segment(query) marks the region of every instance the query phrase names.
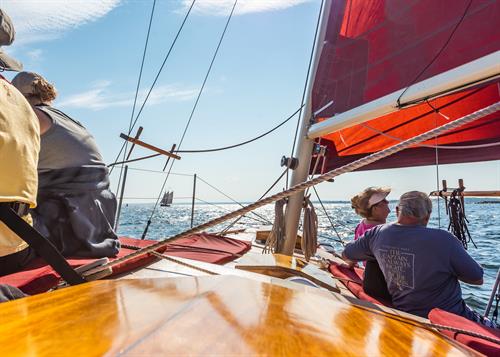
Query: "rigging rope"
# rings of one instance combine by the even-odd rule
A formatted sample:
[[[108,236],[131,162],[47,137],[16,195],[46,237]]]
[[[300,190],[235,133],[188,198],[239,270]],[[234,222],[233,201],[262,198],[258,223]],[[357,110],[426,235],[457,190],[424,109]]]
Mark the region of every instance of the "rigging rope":
[[[324,212],[332,227],[338,238],[337,240],[335,239],[332,240],[339,242],[340,244],[345,247],[347,245],[346,244],[341,237],[336,228],[333,221],[332,220],[327,212],[326,208],[323,203],[319,196],[319,195],[314,185],[313,188],[313,189],[320,204],[321,205]]]
[[[437,59],[446,48],[449,43],[453,37],[458,28],[465,18],[472,3],[472,0],[470,0],[464,11],[464,12],[447,39],[443,45],[432,59],[406,88],[400,95],[397,100],[397,104],[400,109],[402,107],[401,100],[403,96],[407,91],[425,72]]]
[[[266,195],[271,191],[287,172],[287,170],[286,168],[283,172],[275,181],[260,197],[257,201],[261,200]],[[229,225],[220,232],[221,235],[225,234],[228,230],[236,224],[243,216],[244,215],[242,215],[229,224]]]
[[[209,149],[189,150],[174,150],[173,153],[201,153],[221,151],[238,147],[242,146],[255,141],[262,138],[276,130],[292,119],[302,108],[302,106],[286,119],[282,122],[273,128],[262,134],[252,139],[250,139],[240,143],[224,147],[218,148]]]
[[[484,148],[498,146],[500,146],[500,142],[491,143],[472,145],[460,145],[462,146],[454,145],[452,146],[440,145],[416,144],[415,146],[436,149],[458,150],[462,150]],[[357,125],[359,125],[364,127],[376,133],[396,141],[400,142],[404,142],[406,140],[386,133],[364,123],[362,123]]]
[[[498,314],[500,299],[500,290],[499,290],[496,295],[495,299],[496,303],[495,308],[493,311],[492,317],[491,321],[498,325]]]
[[[164,67],[181,32],[187,20],[196,1],[197,0],[193,0],[182,22],[166,55],[164,59],[146,96],[127,135],[130,136],[132,131],[136,124],[157,82],[162,71],[163,71]],[[125,141],[122,146],[114,162],[118,160],[128,141]]]
[[[212,185],[205,180],[199,176],[197,176],[198,179],[209,186],[210,187],[215,190],[241,207],[244,207],[243,204],[242,204],[234,199],[230,196],[226,194],[216,187]],[[257,213],[253,212],[250,212],[254,215],[260,218],[260,219],[264,221],[264,222],[261,221],[261,223],[264,223],[272,224],[272,222],[267,218]]]
[[[206,204],[216,207],[227,212],[231,212],[232,211],[224,207],[218,205],[211,202],[206,201],[202,199],[195,197],[195,200],[199,201]],[[256,218],[249,216],[244,215],[242,216],[241,216],[259,223],[262,224],[264,223],[260,220]],[[270,223],[269,220],[268,222]]]
[[[136,106],[137,99],[140,85],[143,72],[144,64],[148,46],[153,17],[154,17],[155,8],[156,4],[156,0],[153,0],[153,3],[150,16],[147,33],[146,39],[143,52],[139,74],[133,103],[132,111],[129,123],[129,132],[133,131],[132,130],[132,123]],[[121,167],[116,190],[117,194],[118,194],[124,169],[125,168]],[[126,153],[127,151],[128,141],[125,141],[123,148],[123,157],[122,161],[125,161]],[[117,161],[119,157],[122,150],[121,149],[115,161]],[[119,222],[115,222],[115,229],[118,223]],[[116,220],[118,221],[119,218],[117,214]],[[112,167],[109,174],[111,174],[113,167]]]
[[[181,147],[184,139],[193,117],[202,94],[205,86],[218,53],[221,45],[224,38],[229,24],[234,12],[235,8],[237,4],[238,0],[235,0],[232,8],[217,46],[199,92],[182,135],[179,143],[178,148]],[[166,177],[164,181],[155,204],[148,220],[146,226],[142,235],[142,240],[146,237],[148,230],[159,203],[170,173],[175,163],[175,160],[172,160]],[[194,4],[194,0],[192,6]]]
[[[471,241],[475,248],[478,248],[472,239],[469,231],[467,225],[468,221],[466,217],[464,208],[462,204],[462,200],[460,198],[462,190],[460,189],[456,189],[452,192],[447,205],[447,213],[449,216],[449,223],[448,230],[461,242],[465,249],[469,248],[468,247],[468,243]]]
[[[86,272],[85,276],[89,277],[101,271],[120,264],[136,257],[156,250],[168,244],[173,241],[207,229],[230,219],[254,210],[258,208],[281,199],[291,196],[310,187],[331,179],[342,174],[353,171],[401,151],[417,143],[428,140],[434,136],[467,124],[479,119],[496,111],[500,110],[500,101],[487,107],[469,114],[452,122],[448,123],[390,147],[375,153],[371,154],[321,175],[311,180],[296,185],[287,190],[270,196],[264,199],[222,216],[211,220],[205,223],[173,236],[167,238],[152,245],[108,263],[98,268],[92,269]]]
[[[436,191],[439,191],[440,187],[439,163],[439,157],[438,140],[438,136],[434,136],[435,147],[435,156],[436,178]],[[440,200],[438,196],[437,203],[438,224],[438,228],[441,229],[441,219],[440,204]],[[429,101],[430,100],[426,100],[427,104],[434,110],[436,114],[440,114],[441,115],[449,120],[449,118],[448,118],[433,106]],[[438,127],[438,121],[436,116],[435,119],[435,127]]]
[[[187,150],[173,150],[172,153],[203,153],[221,151],[230,149],[242,146],[255,141],[264,137],[273,132],[282,126],[290,120],[299,112],[301,108],[298,108],[295,112],[282,122],[273,128],[266,132],[252,139],[250,139],[240,143],[224,147],[211,149]],[[121,165],[127,163],[139,161],[163,155],[159,153],[154,154],[145,156],[133,159],[117,162],[112,163],[107,166],[112,167],[117,165]]]

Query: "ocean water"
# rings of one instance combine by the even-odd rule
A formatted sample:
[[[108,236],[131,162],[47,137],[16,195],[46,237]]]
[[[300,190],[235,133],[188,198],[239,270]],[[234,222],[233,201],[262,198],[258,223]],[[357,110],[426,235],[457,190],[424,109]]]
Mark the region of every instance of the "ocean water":
[[[485,309],[498,270],[500,266],[500,203],[483,203],[487,199],[468,198],[465,205],[466,215],[469,221],[468,227],[477,248],[470,243],[468,249],[469,254],[484,267],[484,284],[480,286],[474,286],[462,283],[462,289],[464,298],[469,305],[482,313]],[[342,201],[324,202],[325,209],[333,224],[335,229],[319,203],[314,203],[319,222],[319,241],[334,246],[339,253],[342,249],[339,239],[347,242],[352,239],[355,226],[359,222],[359,218],[350,207],[350,203]],[[191,206],[187,204],[174,204],[170,207],[159,207],[152,218],[152,222],[148,231],[147,239],[161,240],[191,228]],[[120,221],[119,234],[134,237],[141,237],[147,222],[152,213],[153,204],[129,204],[123,206]],[[213,204],[199,204],[195,206],[193,221],[197,225],[238,209],[240,205],[233,203],[217,203]],[[250,227],[261,227],[265,225],[271,225],[274,218],[274,204],[259,208],[253,213],[248,214],[235,224],[231,229]],[[429,226],[446,229],[448,225],[448,218],[445,211],[444,202],[440,199],[438,212],[438,200],[433,200],[434,210]],[[396,202],[390,202],[391,212],[388,221],[395,221],[395,208]],[[232,220],[209,230],[216,233],[226,227]]]

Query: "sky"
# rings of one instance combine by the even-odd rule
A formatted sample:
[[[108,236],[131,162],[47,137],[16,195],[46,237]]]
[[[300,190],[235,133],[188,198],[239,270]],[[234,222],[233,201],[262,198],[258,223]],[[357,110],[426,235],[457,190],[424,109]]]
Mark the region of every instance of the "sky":
[[[40,73],[56,86],[59,95],[54,105],[83,123],[95,137],[107,164],[114,161],[123,142],[119,135],[128,131],[153,0],[0,0],[0,5],[13,19],[17,34],[15,43],[4,50],[23,62],[26,70]],[[180,149],[193,150],[227,146],[253,138],[272,128],[296,111],[300,105],[321,0],[239,0]],[[197,0],[148,101],[136,124],[145,127],[140,139],[167,150],[175,143],[179,143],[232,6],[234,0]],[[198,175],[196,198],[207,201],[229,201],[207,182],[235,200],[249,202],[259,198],[281,174],[280,160],[283,155],[290,156],[296,123],[294,119],[270,135],[248,145],[222,152],[184,155],[175,164],[165,189],[175,191],[174,202],[189,201],[192,195],[193,173]],[[392,199],[409,190],[433,191],[438,180],[447,179],[449,186],[455,186],[458,179],[463,177],[466,187],[472,190],[491,190],[500,188],[500,161],[460,165],[439,165],[437,176],[435,166],[415,168],[351,173],[336,178],[334,183],[323,183],[317,187],[323,200],[346,200],[367,186],[383,185],[393,187]],[[138,97],[139,107],[150,88],[192,0],[157,0]],[[130,164],[125,195],[127,202],[151,201],[159,197],[165,174],[150,171],[161,171],[166,163],[163,157]],[[147,156],[151,151],[137,147],[131,157]],[[111,175],[112,189],[116,190],[119,170],[115,169]],[[280,191],[285,187],[282,180],[271,193]]]

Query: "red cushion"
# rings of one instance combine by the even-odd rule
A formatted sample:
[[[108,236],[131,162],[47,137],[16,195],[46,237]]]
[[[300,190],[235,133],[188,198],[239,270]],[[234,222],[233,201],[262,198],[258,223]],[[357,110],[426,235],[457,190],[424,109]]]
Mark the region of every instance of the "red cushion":
[[[500,339],[500,330],[487,327],[457,315],[434,307],[430,312],[428,316],[429,320],[433,323],[462,329],[470,331],[494,338]],[[488,356],[500,356],[500,345],[486,340],[461,333],[444,330],[440,330],[440,332]]]
[[[329,269],[333,276],[343,279],[348,279],[350,281],[340,280],[357,298],[377,304],[387,306],[392,306],[389,302],[379,299],[374,298],[366,293],[363,288],[363,280],[364,270],[358,267],[350,268],[344,265],[339,264],[334,262],[331,262]]]
[[[192,259],[211,263],[220,264],[236,259],[240,255],[250,249],[251,243],[215,235],[203,234],[197,234],[181,239],[169,244],[165,247],[158,249],[159,252],[165,252],[169,255]],[[28,294],[35,294],[44,292],[56,286],[60,279],[58,274],[40,258],[36,258],[26,266],[24,270],[16,273],[0,277],[0,283],[17,287]],[[150,254],[146,254],[127,261],[113,267],[113,276],[130,271],[149,264],[158,258]],[[148,240],[140,240],[132,238],[120,237],[121,244],[141,248],[157,243],[156,241]],[[76,267],[87,264],[96,259],[76,258],[68,258],[67,260],[72,267]],[[110,258],[111,261],[129,254],[136,250],[122,247],[118,255],[115,257]]]
[[[225,237],[204,233],[199,234],[194,234],[168,244],[165,254],[175,256],[216,264],[222,264],[236,259],[251,248],[251,243]]]

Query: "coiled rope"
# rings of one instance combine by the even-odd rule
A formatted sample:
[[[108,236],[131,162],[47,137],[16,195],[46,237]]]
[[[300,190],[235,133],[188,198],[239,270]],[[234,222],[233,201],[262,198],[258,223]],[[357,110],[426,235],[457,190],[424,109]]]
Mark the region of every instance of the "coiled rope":
[[[301,248],[304,255],[306,261],[309,261],[310,258],[315,255],[317,248],[318,224],[318,218],[315,211],[314,207],[310,199],[310,195],[304,197],[304,202],[303,206],[304,210],[303,231],[301,242]]]
[[[467,226],[468,220],[465,214],[464,207],[461,200],[457,196],[461,195],[461,189],[457,189],[453,191],[447,204],[447,213],[449,216],[449,220],[448,231],[452,233],[463,245],[464,249],[468,249],[468,243],[471,242],[476,249],[477,247],[470,234],[469,230]]]
[[[275,202],[275,218],[272,229],[267,239],[264,247],[262,253],[272,253],[280,250],[283,245],[286,235],[285,226],[285,222],[283,209],[286,202],[285,198]]]
[[[360,159],[328,172],[315,178],[296,185],[287,190],[273,195],[242,208],[197,226],[147,247],[123,257],[119,258],[100,267],[87,271],[84,275],[89,279],[94,274],[127,261],[156,250],[163,247],[173,241],[207,229],[223,222],[227,220],[241,215],[273,202],[293,195],[308,188],[328,180],[345,173],[350,172],[394,154],[416,144],[479,119],[485,116],[500,110],[500,101],[487,107],[467,115],[452,122],[448,123],[388,148],[364,157]]]

